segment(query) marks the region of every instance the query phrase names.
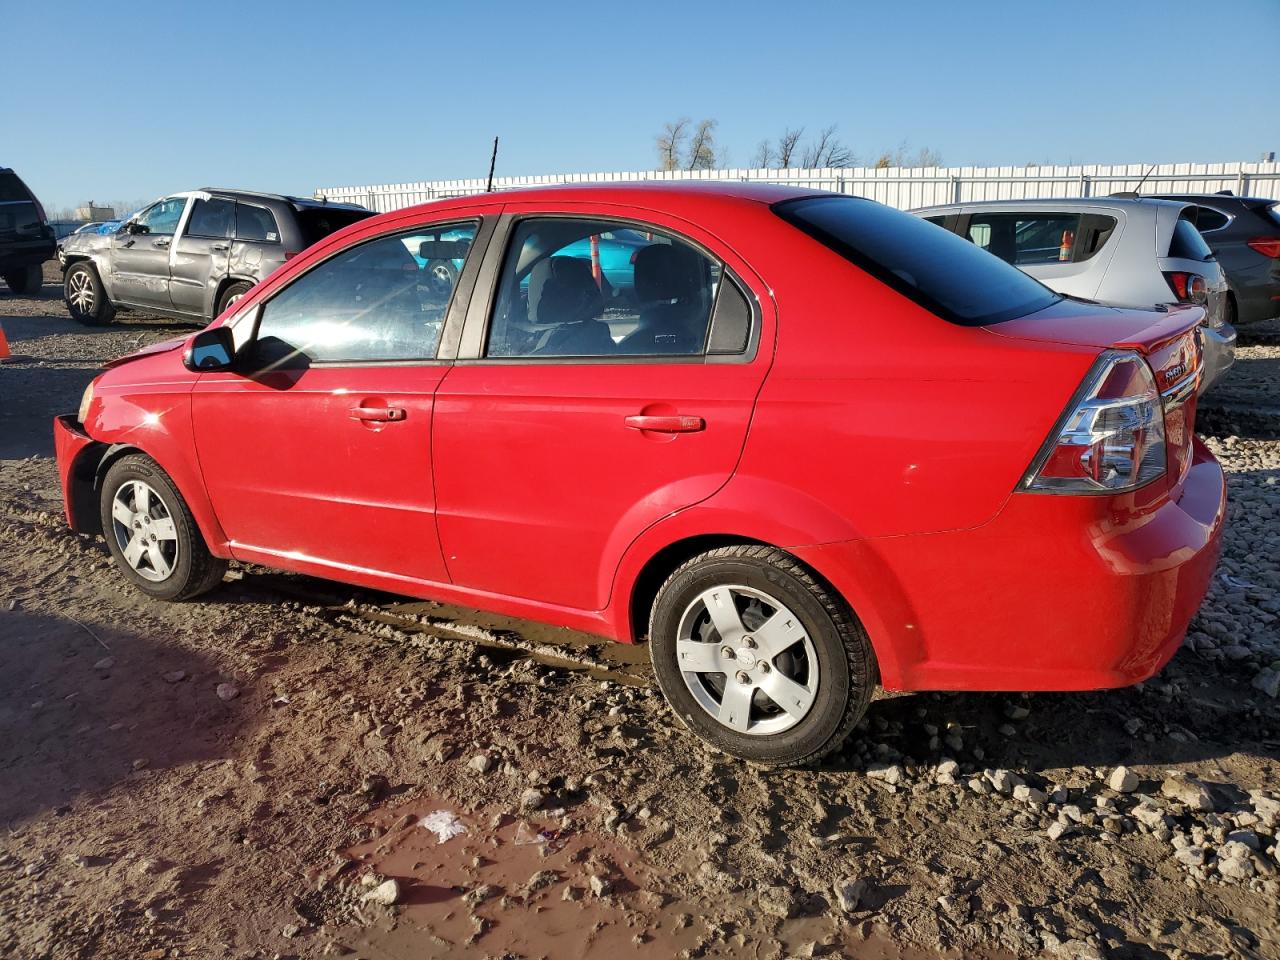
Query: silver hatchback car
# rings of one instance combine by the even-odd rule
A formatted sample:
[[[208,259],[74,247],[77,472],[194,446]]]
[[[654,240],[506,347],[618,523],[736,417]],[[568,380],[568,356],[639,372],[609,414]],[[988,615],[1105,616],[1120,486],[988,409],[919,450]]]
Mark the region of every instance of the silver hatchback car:
[[[992,201],[936,206],[912,212],[968,239],[1067,296],[1123,307],[1166,310],[1175,305],[1199,304],[1207,311],[1202,330],[1205,369],[1202,391],[1209,388],[1233,363],[1236,332],[1227,321],[1228,283],[1224,272],[1195,226],[1195,206],[1185,202],[1119,196],[1113,197]]]

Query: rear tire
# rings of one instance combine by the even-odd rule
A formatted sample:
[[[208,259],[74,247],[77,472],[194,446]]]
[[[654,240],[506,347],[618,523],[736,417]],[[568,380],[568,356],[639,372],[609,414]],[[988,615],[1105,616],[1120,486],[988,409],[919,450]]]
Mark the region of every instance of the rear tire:
[[[67,269],[64,278],[64,299],[71,317],[82,324],[94,326],[110,324],[115,318],[115,307],[109,300],[96,270],[90,262],[77,262]]]
[[[113,463],[106,473],[101,487],[100,512],[103,533],[111,555],[123,575],[140,591],[157,599],[178,601],[189,599],[208,591],[221,582],[228,563],[210,554],[191,512],[172,481],[153,459],[142,454],[130,454]]]
[[[736,545],[699,554],[678,568],[659,589],[650,617],[650,651],[659,685],[680,720],[714,748],[757,764],[778,767],[809,765],[838,750],[866,711],[876,684],[875,660],[867,635],[846,603],[787,552],[763,545]]]
[[[16,295],[27,295],[38,294],[41,290],[43,283],[43,270],[42,265],[37,264],[6,273],[2,277],[12,293]]]
[[[251,289],[252,284],[245,282],[237,282],[228,286],[219,298],[215,318],[223,313],[231,306],[245,295]]]

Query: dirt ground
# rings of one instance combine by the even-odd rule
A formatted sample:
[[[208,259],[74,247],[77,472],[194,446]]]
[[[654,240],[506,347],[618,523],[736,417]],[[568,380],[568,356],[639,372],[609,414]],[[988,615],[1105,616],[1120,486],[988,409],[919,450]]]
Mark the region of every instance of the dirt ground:
[[[17,359],[0,367],[0,958],[17,958],[564,957],[625,955],[743,957],[1280,957],[1280,715],[1280,421],[1280,346],[1265,338],[1249,347],[1201,420],[1230,475],[1230,519],[1220,573],[1183,649],[1163,674],[1137,688],[1079,695],[882,695],[845,752],[816,770],[769,773],[711,753],[678,726],[652,685],[644,649],[611,647],[592,637],[253,567],[234,567],[221,588],[191,604],[146,601],[115,574],[102,541],[70,534],[62,516],[48,419],[71,410],[102,360],[191,328],[129,313],[103,331],[69,322],[51,272],[41,297],[0,296],[0,322]]]

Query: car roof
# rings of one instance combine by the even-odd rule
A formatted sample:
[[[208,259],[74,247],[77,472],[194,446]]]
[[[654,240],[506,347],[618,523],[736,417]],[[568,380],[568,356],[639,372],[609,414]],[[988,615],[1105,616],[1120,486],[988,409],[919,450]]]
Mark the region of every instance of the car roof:
[[[234,188],[203,187],[200,192],[227,198],[244,198],[271,201],[290,205],[298,209],[305,208],[331,208],[364,211],[368,209],[357,204],[331,201],[313,198],[305,198]]]
[[[583,201],[628,203],[643,206],[659,202],[663,197],[683,201],[699,198],[726,200],[766,205],[803,197],[841,195],[806,187],[733,181],[626,181],[622,182],[593,182],[513,188],[490,194],[482,193],[433,201],[416,206],[427,209],[441,203],[460,204],[485,199],[510,197],[514,202],[538,201],[545,198],[561,202]]]
[[[1154,215],[1161,208],[1185,208],[1188,204],[1180,201],[1142,197],[1125,197],[1101,196],[1085,198],[1076,197],[1064,198],[1033,198],[969,201],[916,208],[910,211],[914,214],[923,214],[956,211],[962,208],[969,209],[999,210],[1003,209],[1035,211],[1079,207],[1104,207],[1125,209],[1133,213],[1149,214]]]
[[[1219,193],[1209,194],[1169,194],[1144,195],[1156,199],[1176,200],[1206,206],[1213,206],[1217,204],[1239,208],[1241,206],[1249,208],[1273,204],[1278,201],[1268,198]]]

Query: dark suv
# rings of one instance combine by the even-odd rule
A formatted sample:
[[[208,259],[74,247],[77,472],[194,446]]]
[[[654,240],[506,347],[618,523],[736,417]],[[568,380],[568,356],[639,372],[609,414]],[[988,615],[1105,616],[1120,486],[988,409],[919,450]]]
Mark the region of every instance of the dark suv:
[[[117,308],[134,309],[203,322],[209,322],[292,256],[333,232],[372,215],[370,210],[354,205],[237,190],[208,188],[168,195],[135,214],[110,233],[77,233],[65,239],[58,255],[64,267],[64,295],[71,317],[88,325],[112,322]]]
[[[54,232],[48,223],[43,207],[19,177],[10,168],[0,168],[0,275],[11,291],[19,295],[38,292],[42,283],[42,263],[54,256],[56,245]]]
[[[1216,256],[1226,275],[1230,290],[1230,306],[1237,316],[1231,321],[1246,325],[1280,316],[1280,203],[1272,199],[1241,197],[1226,192],[1210,195],[1158,195],[1163,198],[1195,204],[1197,228]]]

